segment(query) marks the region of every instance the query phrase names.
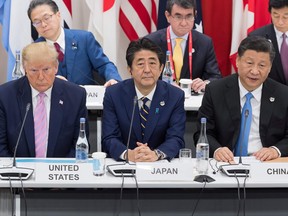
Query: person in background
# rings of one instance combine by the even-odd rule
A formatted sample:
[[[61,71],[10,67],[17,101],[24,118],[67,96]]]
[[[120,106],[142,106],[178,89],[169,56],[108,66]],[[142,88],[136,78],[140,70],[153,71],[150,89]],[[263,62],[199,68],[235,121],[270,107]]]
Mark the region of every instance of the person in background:
[[[283,84],[288,85],[288,0],[269,0],[269,11],[271,15],[272,22],[273,23],[257,29],[250,33],[250,35],[255,35],[262,36],[270,40],[274,47],[276,53],[275,58],[272,65],[271,72],[269,73],[269,77]]]
[[[85,89],[73,83],[58,79],[54,79],[58,69],[58,54],[53,46],[43,41],[38,43],[33,43],[25,47],[22,52],[22,61],[26,76],[14,81],[8,82],[0,86],[0,157],[12,157],[14,153],[18,137],[22,124],[24,124],[24,128],[20,138],[18,148],[16,154],[17,157],[75,157],[75,146],[79,133],[79,121],[81,117],[87,118],[86,99],[86,93]],[[24,117],[27,112],[27,117],[24,123]],[[89,132],[87,126],[85,131]]]
[[[133,78],[121,82],[106,89],[103,104],[102,143],[103,149],[108,155],[116,160],[127,160],[135,162],[154,161],[165,159],[170,160],[177,156],[180,149],[184,147],[184,140],[185,122],[186,116],[184,108],[184,92],[179,88],[158,79],[163,68],[163,54],[161,48],[145,37],[138,40],[130,42],[126,54],[126,59],[129,72]],[[131,138],[129,138],[129,128],[132,121],[132,127]],[[127,143],[129,148],[127,154],[126,147]],[[133,111],[136,105],[135,114]]]
[[[207,135],[210,146],[210,156],[215,158],[217,161],[234,162],[234,156],[255,156],[257,160],[265,161],[288,155],[288,102],[287,98],[288,92],[288,87],[277,82],[268,77],[275,54],[272,43],[267,39],[260,36],[250,36],[242,41],[238,49],[238,55],[236,61],[236,65],[238,69],[238,74],[234,74],[209,84],[206,88],[202,103],[198,114],[199,120],[202,116],[207,118]],[[198,130],[193,137],[197,144],[197,141],[199,136],[200,124],[198,124]]]
[[[170,25],[168,28],[162,29],[145,36],[160,46],[164,54],[169,49],[172,57],[170,61],[174,70],[175,78],[178,84],[180,79],[184,78],[193,79],[192,88],[195,92],[198,92],[204,90],[206,85],[211,81],[222,77],[218,65],[216,58],[212,41],[209,37],[193,29],[196,12],[196,4],[195,0],[167,0],[165,15],[167,20]],[[161,61],[165,62],[165,55]]]
[[[93,79],[93,72],[94,70],[106,81],[105,86],[109,86],[114,84],[121,80],[121,78],[115,66],[103,52],[103,50],[100,45],[95,39],[92,33],[82,30],[75,30],[65,29],[61,27],[61,17],[59,9],[56,3],[51,0],[32,0],[28,9],[28,16],[34,26],[41,37],[36,40],[36,42],[45,41],[54,45],[59,54],[59,66],[57,75],[60,77],[79,85],[92,85],[98,82]]]

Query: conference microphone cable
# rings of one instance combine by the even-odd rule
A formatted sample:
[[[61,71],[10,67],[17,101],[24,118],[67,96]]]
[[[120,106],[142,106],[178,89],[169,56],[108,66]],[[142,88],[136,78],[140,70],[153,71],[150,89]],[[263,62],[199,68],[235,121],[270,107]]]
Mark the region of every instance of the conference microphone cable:
[[[199,202],[202,196],[202,195],[207,183],[207,181],[204,181],[204,184],[201,190],[195,205],[192,213],[192,216],[194,216],[194,214],[197,208]]]
[[[125,180],[123,173],[122,174],[122,180],[120,192],[120,197],[119,206],[117,214],[117,216],[120,216],[122,208],[123,193],[124,183],[124,178]],[[136,185],[137,197],[137,205],[138,215],[141,216],[140,206],[139,193],[139,187],[137,179],[135,173],[133,173],[133,177],[135,181]]]
[[[244,193],[243,202],[244,202],[243,206],[244,216],[246,215],[246,181],[249,176],[247,172],[246,171],[246,175],[244,180],[243,191],[244,189],[243,195]]]
[[[21,185],[22,193],[24,200],[24,206],[25,216],[27,216],[27,201],[25,192],[23,184],[23,180],[21,176],[20,175],[20,179]]]
[[[239,216],[240,215],[241,203],[240,189],[240,185],[239,180],[236,174],[236,172],[234,172],[234,176],[237,181],[237,187],[238,201],[238,205],[237,216]]]
[[[14,200],[15,196],[14,191],[12,186],[12,182],[10,176],[8,176],[9,180],[10,193],[11,197],[11,210],[12,214],[10,215],[15,216],[14,213],[15,211],[14,202],[15,204]]]

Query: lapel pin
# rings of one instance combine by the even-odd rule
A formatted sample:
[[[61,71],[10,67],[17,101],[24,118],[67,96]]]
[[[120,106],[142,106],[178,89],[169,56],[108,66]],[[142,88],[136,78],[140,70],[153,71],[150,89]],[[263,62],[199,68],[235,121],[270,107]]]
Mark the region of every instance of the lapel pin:
[[[63,105],[63,101],[61,100],[59,100],[59,104]]]
[[[161,101],[160,104],[160,106],[164,106],[165,105],[165,101]]]
[[[155,113],[156,114],[160,113],[159,112],[159,108],[156,108]]]
[[[270,102],[274,102],[275,100],[275,98],[273,97],[271,97],[269,98]]]
[[[195,51],[194,47],[193,49],[192,47],[192,53],[196,52]]]

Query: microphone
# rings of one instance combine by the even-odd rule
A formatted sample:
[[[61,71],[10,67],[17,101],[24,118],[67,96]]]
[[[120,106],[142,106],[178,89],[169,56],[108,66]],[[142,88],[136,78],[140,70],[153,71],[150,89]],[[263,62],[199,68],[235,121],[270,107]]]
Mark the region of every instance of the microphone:
[[[133,108],[130,125],[129,130],[126,147],[126,151],[124,154],[126,158],[125,159],[125,163],[123,164],[115,164],[109,165],[108,164],[107,169],[113,176],[118,177],[126,176],[124,177],[130,177],[134,176],[136,172],[136,168],[135,164],[129,164],[128,153],[130,143],[132,128],[134,120],[134,115],[136,106],[138,102],[138,98],[139,97],[135,96],[133,102]]]
[[[12,167],[8,167],[0,168],[0,179],[3,180],[26,180],[30,178],[34,171],[34,169],[29,168],[17,167],[16,164],[16,154],[20,141],[20,140],[26,119],[31,106],[31,102],[26,105],[26,109],[24,117],[20,130],[17,141],[15,147],[13,157],[13,162]]]
[[[240,139],[240,153],[239,160],[238,164],[234,164],[222,165],[219,169],[226,175],[230,177],[236,177],[234,176],[241,177],[245,177],[249,176],[250,170],[250,165],[248,164],[243,164],[242,162],[242,158],[243,142],[245,130],[246,129],[247,119],[249,115],[249,111],[250,110],[246,109],[244,115],[244,125],[242,133]]]

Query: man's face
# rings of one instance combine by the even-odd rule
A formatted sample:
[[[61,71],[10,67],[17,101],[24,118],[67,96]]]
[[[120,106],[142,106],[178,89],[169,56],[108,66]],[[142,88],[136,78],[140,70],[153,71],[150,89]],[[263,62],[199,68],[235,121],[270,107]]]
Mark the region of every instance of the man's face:
[[[156,53],[153,52],[148,50],[142,50],[135,53],[131,68],[129,66],[128,69],[132,76],[134,80],[134,82],[137,87],[141,92],[146,91],[152,90],[154,88],[163,68],[163,65],[160,65],[160,63]]]
[[[185,9],[175,4],[174,4],[171,11],[171,15],[167,10],[165,13],[166,18],[168,23],[170,23],[172,29],[175,34],[180,37],[191,31],[194,25],[194,21],[195,17],[194,10],[193,8],[187,9]]]
[[[284,33],[288,31],[288,7],[284,7],[284,8],[277,9],[273,8],[271,10],[271,15],[272,21],[277,30],[283,33]]]
[[[44,56],[40,56],[38,57],[33,57],[33,60],[31,60],[24,62],[24,68],[26,73],[27,79],[28,77],[29,82],[33,88],[40,92],[44,92],[48,89],[53,85],[58,68],[58,64],[56,60],[51,60],[51,59]]]
[[[61,30],[61,26],[60,24],[61,20],[60,11],[55,14],[52,10],[50,6],[46,5],[40,5],[33,9],[31,13],[31,19],[38,33],[45,38],[50,40],[55,41],[57,40],[60,34]]]
[[[249,91],[252,91],[259,87],[266,79],[267,78],[271,68],[272,64],[270,60],[270,58],[269,53],[263,52],[257,52],[253,50],[246,50],[241,58],[238,56],[236,60],[236,64],[238,68],[238,72],[240,80],[245,89]]]

